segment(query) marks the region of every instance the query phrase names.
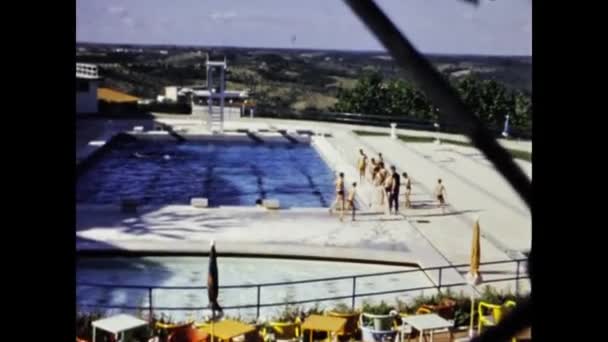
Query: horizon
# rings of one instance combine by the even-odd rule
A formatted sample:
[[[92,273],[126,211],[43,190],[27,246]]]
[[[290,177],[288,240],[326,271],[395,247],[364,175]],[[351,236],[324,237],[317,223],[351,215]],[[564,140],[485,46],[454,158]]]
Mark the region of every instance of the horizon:
[[[202,49],[239,49],[262,50],[274,50],[299,51],[349,53],[359,53],[380,54],[387,55],[392,58],[386,50],[342,49],[291,47],[281,47],[247,46],[235,46],[225,45],[226,46],[213,45],[172,44],[140,43],[122,43],[102,42],[76,41],[76,45],[82,44],[91,45],[118,46],[129,46],[150,48],[157,47],[185,49],[191,48]],[[495,57],[532,58],[532,54],[527,55],[507,54],[486,54],[464,53],[446,53],[420,52],[424,55],[431,56],[459,56],[482,57]]]
[[[213,2],[205,0],[181,0],[174,2],[159,0],[116,0],[96,1],[76,0],[76,40],[90,43],[165,45],[176,46],[229,46],[251,48],[289,49],[386,52],[384,48],[342,1],[311,0],[305,3],[273,0],[259,0],[254,3],[242,0],[228,0],[221,2]],[[478,7],[459,0],[442,1],[436,0],[377,0],[378,5],[423,54],[510,56],[531,56],[532,24],[530,0],[523,0],[482,2]]]

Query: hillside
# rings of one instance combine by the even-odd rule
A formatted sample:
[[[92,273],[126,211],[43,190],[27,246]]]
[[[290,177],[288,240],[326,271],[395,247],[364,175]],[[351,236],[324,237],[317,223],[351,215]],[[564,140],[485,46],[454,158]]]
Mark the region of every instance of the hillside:
[[[229,88],[249,88],[253,97],[259,102],[280,108],[325,110],[335,103],[338,89],[352,87],[364,71],[378,70],[388,79],[402,77],[390,57],[381,52],[365,52],[309,50],[263,49],[220,47],[208,48],[196,47],[111,45],[78,43],[77,61],[99,64],[107,86],[141,97],[150,98],[162,93],[164,86],[201,84],[205,82],[204,64],[207,53],[220,58],[227,57],[229,68],[227,78]],[[512,89],[519,89],[531,95],[532,89],[532,57],[512,56],[468,56],[430,55],[430,60],[444,74],[457,78],[472,74],[484,79],[495,80]]]

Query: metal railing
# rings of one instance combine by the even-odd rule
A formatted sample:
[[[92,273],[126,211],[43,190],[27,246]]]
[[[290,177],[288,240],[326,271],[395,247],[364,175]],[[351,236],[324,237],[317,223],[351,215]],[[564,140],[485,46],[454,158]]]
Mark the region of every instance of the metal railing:
[[[431,120],[418,118],[413,116],[397,115],[392,116],[386,115],[365,114],[359,113],[330,112],[314,111],[303,111],[299,112],[286,108],[267,108],[258,106],[255,113],[254,117],[299,120],[318,121],[322,121],[346,124],[382,127],[388,128],[390,123],[396,123],[398,128],[403,128],[415,130],[436,131],[435,122]],[[514,127],[510,127],[509,133],[512,138],[531,139],[533,132],[518,129]],[[439,120],[440,130],[443,133],[460,133],[459,127]],[[490,131],[497,137],[501,137],[503,126],[497,125],[486,125],[486,128]]]
[[[222,289],[256,289],[256,302],[238,305],[226,306],[222,309],[230,310],[256,308],[256,318],[260,317],[260,308],[312,303],[338,300],[351,299],[352,308],[354,308],[356,298],[417,291],[436,290],[440,293],[442,289],[464,286],[469,286],[468,282],[444,283],[443,276],[446,270],[452,270],[457,272],[466,271],[470,265],[467,264],[454,265],[412,269],[410,270],[382,272],[376,273],[333,277],[283,282],[277,282],[253,284],[220,286],[220,294]],[[352,279],[352,293],[348,295],[315,298],[300,300],[287,300],[279,302],[261,303],[261,290],[279,286],[316,283]],[[207,310],[207,306],[174,307],[154,306],[153,299],[153,292],[157,290],[206,290],[207,286],[160,286],[126,285],[103,284],[84,282],[78,282],[77,287],[89,287],[111,289],[133,289],[146,290],[148,295],[148,306],[136,306],[130,305],[78,303],[80,307],[104,309],[145,310],[149,311],[149,317],[153,317],[153,312],[158,310],[163,311],[190,311]],[[403,274],[423,271],[434,285],[430,286],[404,288],[391,290],[357,293],[357,280],[363,278],[370,278],[391,275]],[[526,262],[526,259],[516,259],[481,263],[480,266],[504,264],[516,264],[515,276],[483,280],[484,284],[511,281],[515,281],[515,295],[520,295],[519,280],[528,279],[527,272],[521,272],[521,264]],[[428,272],[437,272],[437,282],[432,282]]]

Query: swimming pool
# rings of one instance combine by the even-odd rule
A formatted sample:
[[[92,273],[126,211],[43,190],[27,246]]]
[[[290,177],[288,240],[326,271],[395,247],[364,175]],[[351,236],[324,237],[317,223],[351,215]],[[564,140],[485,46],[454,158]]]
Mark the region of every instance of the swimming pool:
[[[76,194],[78,203],[97,204],[117,204],[123,198],[135,199],[141,205],[160,204],[188,204],[192,197],[208,197],[210,206],[228,205],[247,206],[255,205],[256,199],[278,199],[283,207],[328,207],[333,199],[333,187],[334,175],[313,147],[307,143],[298,144],[277,142],[267,143],[193,141],[179,142],[139,139],[135,141],[116,144],[78,178]]]

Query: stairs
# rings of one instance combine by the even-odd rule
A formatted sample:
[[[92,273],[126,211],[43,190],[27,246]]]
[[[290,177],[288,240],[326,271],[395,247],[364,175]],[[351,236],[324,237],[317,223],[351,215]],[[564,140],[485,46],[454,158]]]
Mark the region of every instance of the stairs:
[[[217,132],[221,134],[223,133],[223,116],[220,109],[219,108],[215,108],[211,107],[211,112],[208,113],[207,120],[207,124],[209,131],[215,133]]]

